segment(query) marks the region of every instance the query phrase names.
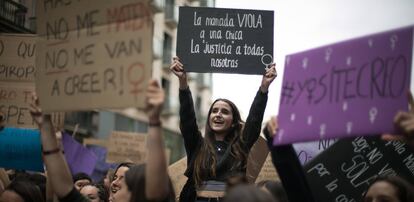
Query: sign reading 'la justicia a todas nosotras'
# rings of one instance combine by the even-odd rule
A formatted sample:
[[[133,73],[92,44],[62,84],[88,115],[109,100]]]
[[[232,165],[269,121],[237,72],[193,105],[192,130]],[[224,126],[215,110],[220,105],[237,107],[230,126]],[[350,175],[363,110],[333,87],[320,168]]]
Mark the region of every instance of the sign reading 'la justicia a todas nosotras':
[[[263,74],[267,66],[273,62],[273,33],[274,11],[210,8],[180,7],[179,14],[179,21],[177,35],[177,55],[185,66],[185,70],[191,72],[212,72],[229,73],[252,74]]]

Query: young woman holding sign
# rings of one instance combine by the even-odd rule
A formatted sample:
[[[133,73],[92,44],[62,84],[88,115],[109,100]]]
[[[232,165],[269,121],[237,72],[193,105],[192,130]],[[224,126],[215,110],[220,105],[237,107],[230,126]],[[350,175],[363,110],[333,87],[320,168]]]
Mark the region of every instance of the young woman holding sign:
[[[170,69],[179,79],[180,121],[180,129],[183,136],[187,155],[187,167],[185,174],[188,178],[180,195],[180,201],[190,202],[191,201],[219,201],[224,196],[225,184],[227,177],[237,173],[246,173],[247,158],[249,151],[260,135],[261,125],[267,101],[268,88],[277,75],[274,63],[268,68],[263,76],[260,88],[257,93],[252,105],[248,116],[246,122],[242,121],[240,114],[234,103],[226,99],[218,99],[211,105],[208,115],[205,132],[205,137],[203,138],[197,124],[195,115],[194,106],[190,90],[188,86],[186,73],[182,64],[176,56]]]
[[[156,81],[152,80],[149,84],[146,91],[147,103],[147,107],[146,111],[149,119],[149,126],[147,140],[147,160],[146,165],[140,165],[131,167],[125,174],[124,180],[120,180],[121,186],[113,195],[112,202],[161,201],[174,201],[174,195],[172,186],[168,176],[161,124],[160,119],[160,115],[165,97],[164,91],[160,87]],[[34,120],[38,125],[40,129],[44,160],[50,181],[56,194],[60,201],[65,201],[69,202],[76,201],[89,201],[75,189],[70,172],[65,159],[58,145],[52,124],[50,115],[43,114],[38,99],[34,96],[30,111]]]

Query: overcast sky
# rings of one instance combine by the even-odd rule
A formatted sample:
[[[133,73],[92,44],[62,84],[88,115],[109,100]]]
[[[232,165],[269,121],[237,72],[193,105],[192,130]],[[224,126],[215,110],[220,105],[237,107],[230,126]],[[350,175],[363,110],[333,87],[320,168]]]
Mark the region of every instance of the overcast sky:
[[[283,67],[285,55],[345,40],[405,26],[414,25],[414,0],[216,0],[216,7],[229,8],[272,10],[275,12],[274,27],[274,55],[277,65],[278,77],[272,85],[269,92],[269,98],[265,115],[265,121],[271,115],[275,115],[278,113],[281,83],[283,76]],[[236,103],[240,110],[244,118],[246,118],[250,105],[260,85],[261,76],[225,74],[213,74],[213,99],[220,97],[229,99]],[[411,81],[411,90],[414,91],[413,84]]]

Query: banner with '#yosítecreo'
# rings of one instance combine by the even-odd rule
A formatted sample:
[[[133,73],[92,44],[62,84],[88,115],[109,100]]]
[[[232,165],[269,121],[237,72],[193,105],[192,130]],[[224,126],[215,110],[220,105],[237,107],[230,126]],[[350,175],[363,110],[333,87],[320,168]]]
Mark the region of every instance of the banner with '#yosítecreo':
[[[285,69],[281,94],[279,117],[279,130],[277,138],[274,138],[274,144],[284,144],[304,141],[371,134],[391,133],[394,129],[393,119],[398,110],[408,110],[407,92],[409,92],[412,59],[413,37],[413,27],[408,27],[380,33],[329,45],[303,52],[286,56]]]
[[[187,72],[211,72],[228,73],[251,74],[263,74],[267,66],[273,62],[273,31],[274,11],[252,10],[189,7],[180,7],[179,12],[179,21],[177,33],[177,55],[184,65]]]

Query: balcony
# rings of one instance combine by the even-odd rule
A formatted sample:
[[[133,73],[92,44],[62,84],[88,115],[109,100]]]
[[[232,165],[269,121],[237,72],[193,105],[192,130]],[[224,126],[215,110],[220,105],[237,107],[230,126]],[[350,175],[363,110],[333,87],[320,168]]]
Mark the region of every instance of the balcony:
[[[178,23],[178,7],[175,5],[174,0],[167,0],[166,6],[165,9],[165,22],[167,26],[173,29],[174,27],[175,29]]]
[[[32,33],[29,29],[25,28],[25,22],[26,14],[28,9],[24,6],[11,0],[0,0],[0,32],[28,33]]]
[[[156,13],[162,12],[165,8],[165,0],[152,0],[151,4],[153,12]]]

